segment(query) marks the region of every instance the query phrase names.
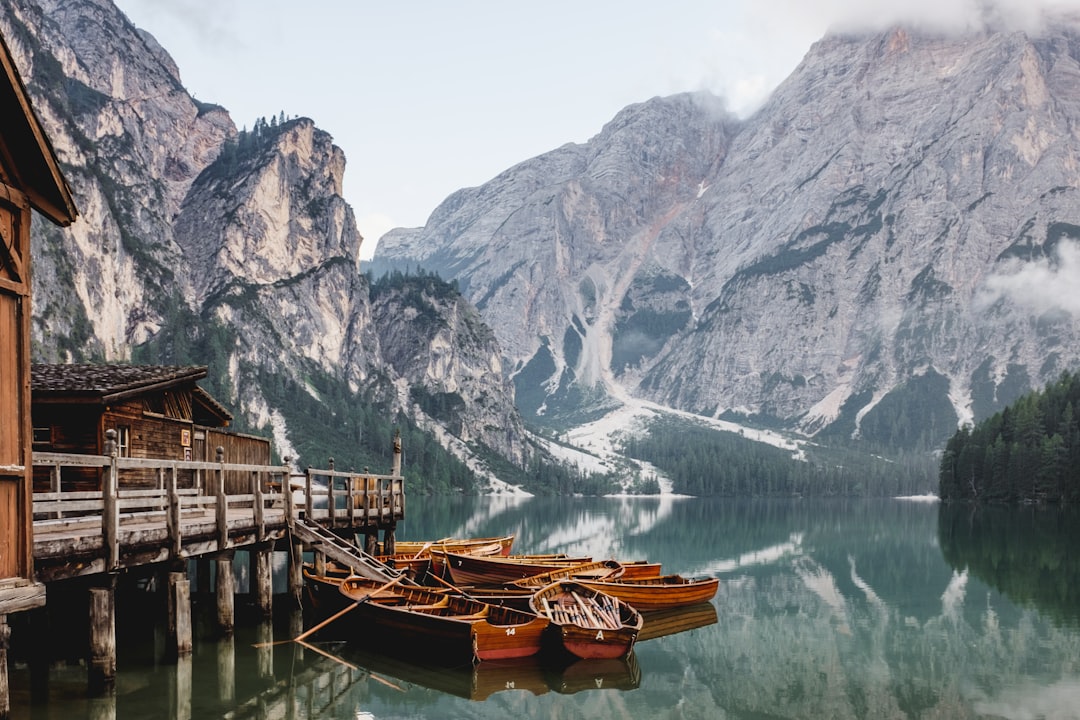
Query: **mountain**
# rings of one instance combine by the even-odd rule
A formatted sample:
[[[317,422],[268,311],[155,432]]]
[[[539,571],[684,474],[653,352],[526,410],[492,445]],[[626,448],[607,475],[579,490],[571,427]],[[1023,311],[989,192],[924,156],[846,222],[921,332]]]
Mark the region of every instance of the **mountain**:
[[[240,429],[273,432],[279,453],[316,466],[332,453],[339,467],[385,466],[390,429],[401,426],[424,491],[473,491],[475,477],[501,475],[546,492],[579,491],[608,481],[537,469],[575,443],[585,447],[581,471],[629,475],[605,460],[617,442],[597,419],[622,405],[761,426],[745,435],[801,452],[779,429],[845,445],[852,437],[879,450],[938,449],[960,422],[985,416],[1079,363],[1075,277],[1080,265],[1076,127],[1080,126],[1080,33],[1067,21],[1034,32],[989,28],[958,35],[899,28],[877,33],[834,33],[821,40],[758,112],[742,120],[705,92],[656,98],[625,108],[587,143],[565,145],[446,198],[423,228],[397,229],[381,239],[372,267],[410,270],[370,282],[358,258],[362,239],[340,190],[345,156],[311,119],[273,114],[239,130],[225,108],[193,100],[168,53],[106,0],[14,0],[0,7],[0,24],[75,193],[82,217],[71,229],[34,225],[34,358],[210,364],[210,390],[237,413]],[[557,428],[546,443],[527,432],[521,416]]]
[[[769,424],[823,437],[855,438],[892,449],[940,447],[960,422],[986,416],[1029,389],[1080,363],[1080,304],[1073,299],[1080,226],[1080,33],[1073,21],[1059,20],[1036,32],[986,28],[961,35],[897,28],[875,33],[834,33],[820,40],[759,111],[742,121],[724,112],[721,100],[702,93],[659,98],[626,108],[586,144],[568,145],[521,163],[480,187],[461,190],[443,201],[422,228],[397,229],[380,239],[374,260],[378,268],[421,266],[455,280],[493,328],[515,378],[519,406],[528,418],[569,424],[607,410],[627,395],[696,414]]]
[[[339,467],[388,467],[392,426],[407,426],[414,444],[404,448],[417,478],[412,490],[471,490],[473,481],[463,462],[483,477],[485,456],[522,468],[533,454],[501,367],[498,343],[450,285],[406,276],[382,285],[376,301],[358,260],[362,239],[341,192],[345,158],[330,136],[306,118],[260,117],[250,130],[238,130],[225,108],[195,101],[183,86],[177,65],[150,35],[135,28],[109,0],[13,0],[0,7],[0,25],[72,187],[82,217],[69,230],[34,224],[33,348],[36,359],[201,363],[210,364],[210,389],[238,415],[242,429],[272,431],[278,451],[298,463],[322,467],[332,453]],[[444,400],[435,419],[425,407],[433,396]],[[408,322],[419,313],[427,322]]]

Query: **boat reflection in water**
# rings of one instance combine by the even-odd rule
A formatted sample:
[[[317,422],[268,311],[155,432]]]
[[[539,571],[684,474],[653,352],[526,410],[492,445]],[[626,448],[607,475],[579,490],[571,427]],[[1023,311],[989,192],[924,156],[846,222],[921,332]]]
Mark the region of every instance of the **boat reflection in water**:
[[[718,619],[716,607],[710,602],[704,602],[699,604],[657,611],[642,612],[644,623],[637,639],[638,643],[678,633],[708,626],[717,623]]]
[[[640,686],[641,674],[636,658],[633,654],[614,660],[576,660],[567,656],[558,661],[542,656],[484,662],[450,667],[431,664],[410,657],[389,655],[374,648],[365,648],[352,643],[335,643],[334,651],[345,661],[364,669],[377,679],[396,684],[409,683],[470,700],[481,701],[497,693],[507,691],[525,691],[537,696],[552,691],[563,694],[571,694],[587,690],[632,690]]]
[[[503,691],[526,691],[538,696],[551,691],[562,694],[572,694],[589,690],[633,690],[640,686],[642,672],[635,653],[616,659],[578,659],[566,654],[545,654],[512,660],[488,661],[451,667],[425,662],[415,653],[388,654],[385,645],[366,647],[355,642],[337,641],[320,645],[348,663],[364,669],[374,678],[394,684],[403,682],[424,687],[471,700],[480,701]],[[690,606],[643,614],[644,624],[638,639],[638,643],[716,624],[718,617],[716,607],[710,602]]]

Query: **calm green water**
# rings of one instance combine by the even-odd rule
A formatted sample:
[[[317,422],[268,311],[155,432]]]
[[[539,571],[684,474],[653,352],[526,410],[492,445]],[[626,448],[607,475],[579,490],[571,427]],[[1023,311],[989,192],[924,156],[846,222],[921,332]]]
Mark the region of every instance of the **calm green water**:
[[[194,656],[179,666],[160,662],[161,632],[136,628],[136,612],[123,613],[116,698],[86,701],[84,667],[55,662],[38,702],[31,701],[30,674],[21,663],[12,670],[15,718],[465,718],[995,718],[1080,718],[1080,519],[1075,512],[1022,510],[974,511],[913,502],[746,502],[710,499],[534,499],[412,498],[400,539],[516,533],[518,552],[558,552],[662,561],[665,572],[722,577],[714,603],[680,619],[694,628],[640,642],[628,662],[550,667],[535,662],[445,669],[393,658],[320,634],[315,645],[356,668],[291,643],[256,649],[254,643],[291,637],[297,630],[284,615],[273,625],[243,625],[232,642],[214,642],[199,628]]]

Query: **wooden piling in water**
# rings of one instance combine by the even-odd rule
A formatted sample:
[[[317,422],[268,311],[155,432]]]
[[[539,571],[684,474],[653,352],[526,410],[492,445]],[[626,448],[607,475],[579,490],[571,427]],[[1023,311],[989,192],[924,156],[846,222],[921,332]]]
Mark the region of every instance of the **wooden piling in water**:
[[[168,627],[167,632],[167,655],[171,658],[182,658],[191,654],[193,650],[191,616],[190,583],[185,572],[171,572],[168,577],[167,596]]]
[[[302,569],[303,565],[303,557],[304,545],[301,540],[291,540],[290,545],[288,579],[288,591],[295,607],[299,608],[301,604],[304,581]]]
[[[104,586],[90,588],[89,620],[90,624],[90,656],[88,666],[88,685],[91,696],[111,693],[115,687],[116,669],[115,602],[115,576],[110,575]]]
[[[273,589],[272,578],[272,556],[273,550],[271,545],[264,545],[251,550],[254,560],[252,564],[253,568],[251,579],[251,591],[254,603],[264,619],[272,616]]]
[[[388,527],[384,530],[383,539],[383,554],[388,555],[394,555],[396,551],[396,523],[391,522]]]
[[[10,629],[7,623],[7,615],[0,615],[0,720],[8,720],[10,713],[10,694],[8,672],[7,668],[8,662],[7,654],[10,637]]]
[[[235,626],[235,588],[236,582],[233,567],[233,557],[234,553],[230,551],[218,555],[215,560],[216,564],[216,590],[217,624],[220,635],[224,637],[232,637]]]

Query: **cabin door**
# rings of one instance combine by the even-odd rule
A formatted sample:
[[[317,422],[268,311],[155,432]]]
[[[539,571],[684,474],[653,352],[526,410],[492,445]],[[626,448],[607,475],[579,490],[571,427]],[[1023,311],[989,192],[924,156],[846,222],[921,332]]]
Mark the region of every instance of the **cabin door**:
[[[0,183],[0,580],[31,577],[29,547],[31,528],[30,502],[31,472],[29,350],[30,308],[28,206],[22,193]]]

